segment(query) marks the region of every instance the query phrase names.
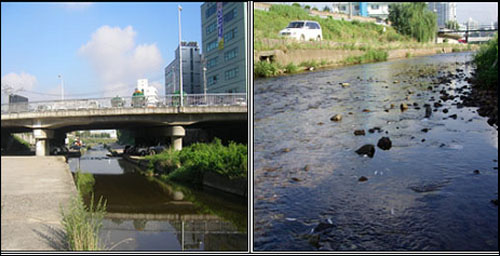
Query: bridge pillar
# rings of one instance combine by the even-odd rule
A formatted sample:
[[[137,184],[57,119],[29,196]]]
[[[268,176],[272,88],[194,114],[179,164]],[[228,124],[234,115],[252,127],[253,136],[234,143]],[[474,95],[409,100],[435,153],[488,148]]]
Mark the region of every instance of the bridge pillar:
[[[49,139],[53,138],[54,133],[52,130],[42,129],[33,129],[33,134],[35,138],[36,144],[36,156],[46,156],[50,154]]]
[[[182,150],[182,137],[186,136],[185,135],[185,129],[181,126],[172,126],[167,128],[167,135],[171,137],[171,144],[175,151],[176,150]]]

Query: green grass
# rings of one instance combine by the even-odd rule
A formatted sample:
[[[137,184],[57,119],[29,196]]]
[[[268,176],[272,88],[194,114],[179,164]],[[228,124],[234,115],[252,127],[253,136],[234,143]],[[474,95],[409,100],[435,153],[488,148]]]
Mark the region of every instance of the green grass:
[[[346,58],[343,62],[344,65],[362,64],[363,63],[375,62],[386,61],[388,57],[388,53],[386,51],[378,50],[367,50],[363,55],[359,56],[350,56]]]
[[[159,163],[168,173],[165,177],[172,180],[195,184],[197,185],[202,184],[203,175],[207,172],[214,172],[224,176],[230,179],[243,178],[247,178],[247,146],[242,144],[237,144],[231,141],[228,146],[222,145],[220,139],[216,139],[211,143],[196,143],[184,148],[180,151],[168,150],[159,154],[151,156],[147,156],[146,159],[150,160],[150,168]]]
[[[279,72],[280,68],[279,64],[265,61],[260,61],[254,64],[254,75],[257,77],[269,77],[277,75]]]
[[[272,5],[269,11],[254,10],[254,33],[255,41],[254,50],[263,50],[270,49],[260,41],[266,38],[275,39],[279,39],[279,31],[286,27],[291,20],[314,20],[319,22],[321,26],[324,40],[347,43],[361,42],[373,45],[384,45],[390,42],[415,42],[409,37],[398,34],[393,28],[387,27],[384,33],[384,26],[372,23],[355,21],[354,22],[330,19],[325,19],[315,16],[310,16],[307,11],[301,8],[287,5]],[[329,46],[328,44],[316,43],[301,44],[285,43],[287,49],[293,49],[297,47],[302,50],[304,47],[319,48],[337,48],[334,46]]]
[[[71,198],[69,205],[67,209],[61,207],[62,225],[65,231],[68,249],[74,251],[85,251],[102,250],[104,247],[100,244],[99,237],[99,233],[102,226],[102,220],[106,212],[106,203],[101,197],[95,206],[94,203],[94,194],[88,191],[88,187],[93,185],[95,181],[92,174],[84,174],[78,171],[75,176],[75,181],[78,193]],[[91,193],[90,204],[88,208],[83,201],[83,195],[86,193]]]

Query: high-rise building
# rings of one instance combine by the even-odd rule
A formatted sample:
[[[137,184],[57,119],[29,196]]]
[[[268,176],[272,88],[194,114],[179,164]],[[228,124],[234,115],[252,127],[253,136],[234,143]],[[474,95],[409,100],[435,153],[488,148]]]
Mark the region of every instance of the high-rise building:
[[[479,27],[479,22],[469,17],[469,19],[463,24],[465,25],[467,29],[478,29]]]
[[[201,56],[197,42],[181,42],[182,55],[183,91],[189,94],[198,94],[203,92],[201,76]],[[175,58],[165,69],[165,94],[173,94],[177,91],[180,91],[179,76],[179,47],[177,47],[175,54]]]
[[[428,8],[431,11],[436,13],[437,17],[437,24],[439,28],[445,28],[448,21],[456,21],[456,3],[454,2],[427,2]]]
[[[247,49],[248,45],[247,38],[247,4],[244,2],[205,2],[201,7],[202,43],[202,52],[204,56],[206,71],[206,84],[208,93],[245,93],[247,89],[247,79],[248,75],[247,66]]]

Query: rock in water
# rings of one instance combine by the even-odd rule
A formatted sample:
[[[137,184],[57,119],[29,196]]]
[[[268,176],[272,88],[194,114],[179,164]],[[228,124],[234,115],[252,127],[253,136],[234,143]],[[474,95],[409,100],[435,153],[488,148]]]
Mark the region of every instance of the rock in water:
[[[367,144],[355,151],[355,152],[360,155],[367,155],[372,158],[374,156],[375,150],[375,146],[371,144]]]
[[[365,130],[355,130],[354,133],[354,135],[358,136],[361,135],[365,135]]]
[[[361,176],[358,180],[358,181],[363,182],[368,180],[365,176]]]
[[[401,111],[404,111],[408,109],[408,105],[406,103],[402,103],[400,106]]]
[[[336,121],[336,122],[341,120],[342,119],[342,115],[341,114],[337,114],[333,116],[329,119],[332,121]]]
[[[430,117],[432,113],[432,109],[431,107],[427,105],[426,107],[425,105],[425,118],[429,118]]]
[[[388,150],[392,147],[392,143],[390,139],[387,137],[382,137],[378,142],[377,146],[382,149],[384,150]]]

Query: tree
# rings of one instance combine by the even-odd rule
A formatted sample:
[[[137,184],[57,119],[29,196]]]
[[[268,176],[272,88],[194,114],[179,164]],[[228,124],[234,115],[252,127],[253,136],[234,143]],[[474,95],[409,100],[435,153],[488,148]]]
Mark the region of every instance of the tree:
[[[451,21],[447,21],[446,24],[446,28],[454,30],[458,30],[459,28],[459,23],[455,20],[449,20]]]
[[[319,10],[315,7],[313,7],[312,10],[317,11]]]
[[[297,7],[301,7],[300,4],[296,3],[293,3],[292,6]]]
[[[310,6],[309,5],[305,5],[304,8],[305,9],[309,10],[310,8]]]
[[[326,5],[323,9],[324,12],[329,12],[332,10],[327,6]]]
[[[435,38],[437,30],[437,18],[436,14],[427,9],[427,4],[422,2],[411,2],[413,3],[393,4],[389,5],[389,14],[388,18],[398,33],[411,36],[420,42],[427,42],[432,40]]]

